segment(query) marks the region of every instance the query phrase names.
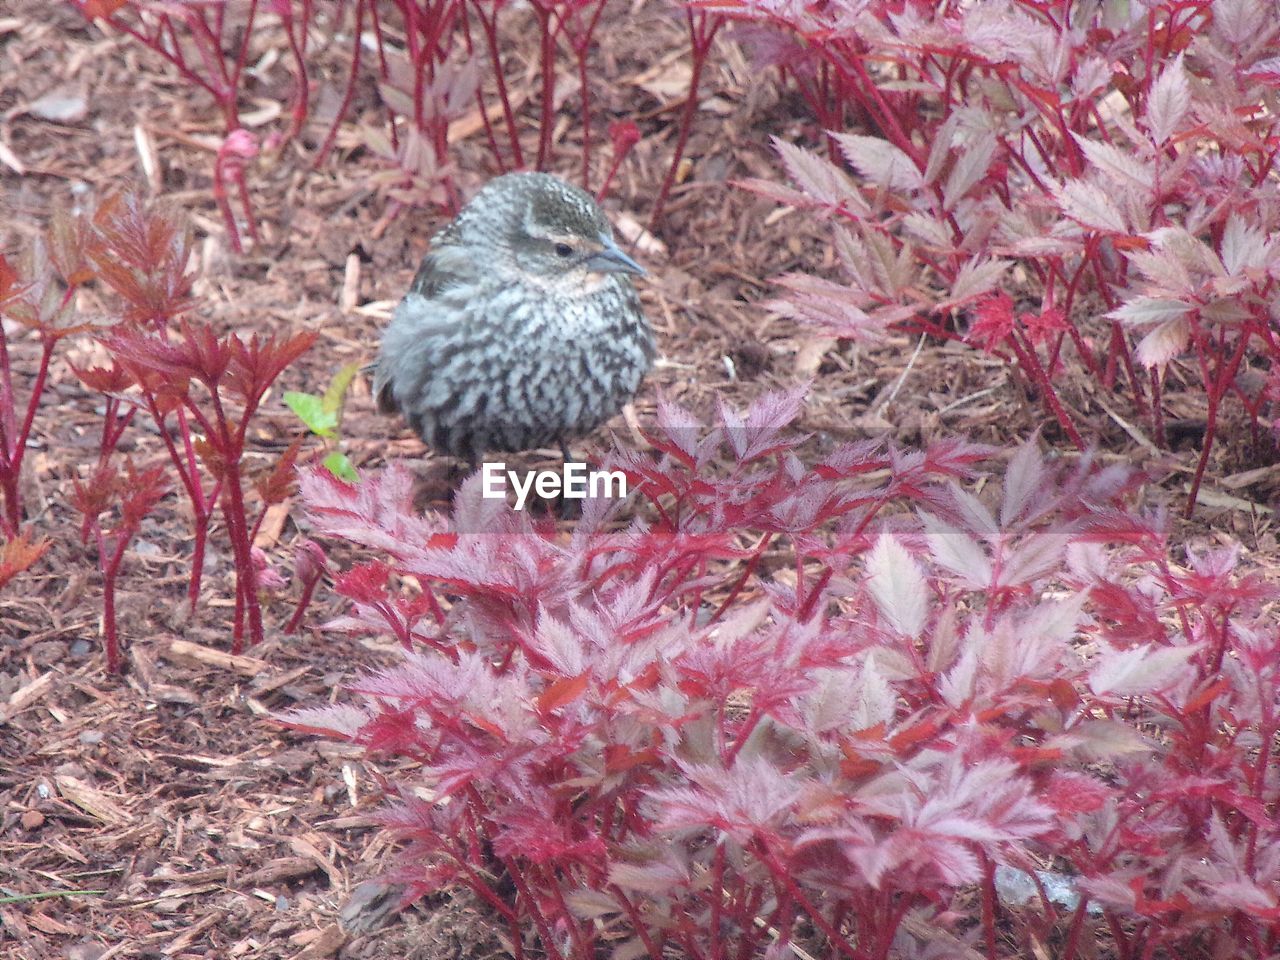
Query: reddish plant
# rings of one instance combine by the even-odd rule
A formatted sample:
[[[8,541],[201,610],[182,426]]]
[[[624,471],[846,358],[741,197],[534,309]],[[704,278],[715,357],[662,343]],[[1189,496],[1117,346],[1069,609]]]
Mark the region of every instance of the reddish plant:
[[[887,0],[858,5],[788,6],[756,0],[719,0],[695,5],[750,24],[758,54],[794,80],[824,127],[830,160],[797,145],[777,144],[798,191],[756,181],[753,188],[793,205],[828,214],[844,281],[797,276],[784,279],[786,311],[839,336],[862,335],[896,323],[971,342],[1015,361],[1073,443],[1083,447],[1079,415],[1061,398],[1059,380],[1068,346],[1104,392],[1123,382],[1159,444],[1165,442],[1162,397],[1179,380],[1206,393],[1206,433],[1187,509],[1193,506],[1215,437],[1222,403],[1234,396],[1257,424],[1261,399],[1237,376],[1252,364],[1274,369],[1280,354],[1270,310],[1280,269],[1280,206],[1272,170],[1280,141],[1276,111],[1269,108],[1277,83],[1273,23],[1260,5],[1179,0],[1145,5],[1131,17],[1103,5],[1084,10],[1019,0],[1005,4],[922,3]],[[1016,310],[995,289],[1016,265],[1029,279],[1030,310]],[[974,322],[967,332],[958,321],[975,302]]]
[[[243,127],[239,101],[257,55],[251,44],[263,19],[282,32],[294,80],[291,137],[300,132],[308,110],[309,82],[306,57],[308,38],[315,14],[315,0],[247,0],[243,3],[167,3],[154,0],[69,0],[87,18],[128,35],[168,63],[182,81],[211,95],[222,115],[225,135],[218,151],[214,174],[214,196],[222,213],[232,248],[241,252],[240,232],[227,193],[228,180],[236,185],[249,234],[256,240],[258,233],[244,177],[244,162],[258,153],[258,138]]]
[[[92,540],[96,548],[100,573],[103,579],[103,636],[108,672],[118,673],[123,667],[118,636],[115,603],[115,587],[127,547],[140,529],[141,523],[168,489],[164,465],[156,466],[144,471],[136,470],[131,460],[127,460],[123,475],[110,460],[101,460],[85,480],[74,480],[71,502],[82,515],[81,539],[86,544]],[[100,517],[117,504],[120,517],[114,525],[104,528]]]
[[[618,526],[611,505],[591,500],[569,541],[465,486],[451,517],[412,512],[409,476],[398,468],[351,486],[318,469],[303,477],[302,491],[318,528],[386,556],[341,578],[357,609],[336,628],[392,630],[406,648],[402,664],[355,684],[363,702],[297,712],[285,722],[414,761],[422,773],[389,785],[398,798],[383,820],[408,845],[396,874],[409,899],[452,881],[469,885],[508,927],[515,955],[590,958],[603,949],[658,959],[674,950],[693,958],[776,956],[791,943],[820,954],[855,958],[924,957],[976,927],[989,957],[1029,956],[1053,935],[1065,960],[1090,955],[1103,931],[1125,960],[1206,944],[1216,956],[1280,947],[1280,863],[1273,817],[1280,779],[1271,745],[1280,726],[1280,630],[1264,611],[1276,588],[1236,571],[1232,550],[1172,562],[1160,515],[1124,508],[1136,478],[1125,468],[1050,467],[1027,444],[982,498],[959,485],[986,451],[955,442],[912,453],[865,444],[839,449],[807,468],[787,427],[799,404],[795,394],[767,397],[744,415],[725,408],[711,430],[667,404],[651,437],[658,457],[619,453],[612,463],[640,485],[653,517]],[[1064,914],[1044,894],[1032,908],[1009,903],[995,881],[997,864],[1021,871],[1048,860],[1075,889],[1077,904]],[[397,596],[390,574],[410,575],[425,592]]]
[[[105,342],[110,351],[156,399],[158,409],[183,408],[204,435],[191,445],[204,471],[214,477],[235,562],[237,587],[232,652],[241,652],[247,630],[250,645],[261,641],[263,628],[258,598],[257,569],[252,556],[252,540],[265,512],[265,506],[251,525],[246,501],[242,463],[248,426],[262,399],[279,375],[311,346],[316,336],[312,331],[281,338],[253,336],[246,340],[234,334],[219,338],[211,330],[184,322],[173,337],[145,334],[136,329],[117,333]],[[278,490],[293,466],[289,459],[266,489]],[[263,498],[267,504],[284,493]]]
[[[88,388],[102,395],[104,402],[103,418],[99,446],[99,464],[109,461],[126,429],[132,421],[138,408],[126,400],[126,391],[135,385],[133,377],[114,360],[110,367],[80,368],[73,364],[68,365],[77,378]]]
[[[85,244],[87,255],[101,279],[120,297],[119,319],[125,326],[153,330],[158,337],[168,338],[170,327],[195,304],[190,291],[195,277],[189,271],[191,244],[188,232],[173,213],[160,206],[147,204],[134,194],[107,198],[93,215],[93,229]],[[166,388],[163,376],[139,375],[137,370],[113,360],[112,369],[81,377],[89,387],[102,391],[108,402],[99,461],[106,460],[114,446],[108,435],[118,439],[122,430],[109,431],[126,388],[136,387],[143,406],[154,421],[192,510],[193,539],[192,568],[187,597],[194,612],[201,588],[209,524],[222,486],[217,478],[206,487],[189,419],[175,391]],[[132,418],[138,399],[130,396],[127,417]],[[177,428],[171,431],[168,421],[172,415]]]
[[[356,2],[354,35],[359,36],[366,22],[376,51],[376,70],[388,114],[387,137],[371,136],[369,145],[400,169],[389,176],[397,181],[389,195],[397,202],[421,202],[422,196],[445,200],[456,209],[459,200],[451,178],[451,125],[476,115],[497,170],[549,168],[557,112],[556,84],[562,44],[570,52],[577,79],[582,142],[580,179],[589,190],[595,165],[594,152],[591,51],[607,0],[537,0],[531,4],[538,38],[537,97],[536,149],[523,144],[518,119],[525,103],[508,82],[514,55],[504,51],[504,40],[513,30],[524,30],[525,13],[506,4],[471,0],[396,0],[381,10],[376,4]],[[343,103],[320,152],[322,158],[336,139],[337,130],[353,98],[363,58],[360,49],[353,48]],[[403,46],[389,41],[386,26],[393,20],[406,39]],[[613,139],[615,168],[633,143],[619,154],[619,140]]]
[[[611,122],[608,127],[608,134],[612,147],[610,165],[597,193],[597,199],[603,201],[624,159],[641,137],[641,132],[633,120]]]
[[[115,448],[140,407],[153,417],[172,466],[192,505],[194,530],[189,599],[194,611],[200,590],[209,525],[215,505],[221,502],[237,570],[235,649],[240,650],[246,629],[253,643],[262,637],[256,590],[257,573],[251,545],[266,508],[288,497],[301,441],[293,445],[256,485],[264,508],[253,525],[248,522],[241,461],[249,422],[270,385],[315,339],[311,333],[285,338],[220,338],[209,329],[179,319],[193,307],[189,236],[177,217],[132,195],[107,198],[91,215],[72,217],[56,214],[46,242],[34,245],[29,281],[22,284],[0,258],[0,307],[5,315],[39,332],[42,350],[21,427],[13,404],[14,386],[8,362],[8,339],[3,339],[0,420],[4,454],[0,459],[0,488],[4,493],[4,520],[16,526],[21,518],[17,478],[54,347],[66,335],[104,324],[88,322],[75,308],[75,291],[95,279],[118,296],[103,341],[114,356],[110,367],[71,368],[85,385],[103,396],[105,404],[96,468],[87,479],[75,481],[73,500],[83,515],[82,538],[96,540],[104,583],[104,627],[109,668],[120,668],[113,588],[127,546],[143,518],[167,488],[163,468],[137,469],[129,462],[122,477],[113,462]],[[120,521],[108,529],[98,518],[116,508]]]
[[[372,75],[387,119],[384,133],[361,127],[364,145],[387,162],[389,169],[374,180],[394,203],[422,203],[424,199],[456,209],[460,200],[452,175],[452,140],[459,122],[469,127],[476,116],[497,170],[550,167],[557,116],[556,80],[566,50],[579,88],[576,115],[581,121],[581,181],[588,190],[595,176],[597,142],[592,54],[607,0],[537,0],[531,5],[538,38],[537,96],[525,98],[515,91],[508,79],[523,63],[508,47],[508,34],[526,31],[528,13],[515,5],[478,0],[401,0],[322,5],[309,0],[249,0],[241,4],[177,5],[146,0],[69,0],[87,18],[124,33],[166,61],[183,82],[211,94],[222,113],[224,129],[214,169],[214,193],[234,249],[241,249],[240,228],[232,209],[229,185],[236,186],[248,234],[258,237],[245,183],[246,166],[265,144],[273,147],[297,135],[311,114],[315,50],[307,40],[321,34],[350,45],[340,99],[314,160],[318,166],[332,150],[342,124],[350,116],[361,78]],[[287,71],[292,79],[290,125],[262,136],[246,129],[240,103],[252,85],[265,82],[263,71],[249,69],[269,49],[283,51],[273,69]],[[653,212],[656,223],[675,176],[696,108],[698,85],[721,18],[700,12],[687,14],[694,69],[689,94],[680,117],[676,151]],[[536,148],[522,142],[520,118],[527,101],[536,101]],[[606,184],[635,140],[611,136],[614,153]]]
[[[23,519],[20,477],[37,410],[47,385],[49,368],[57,345],[64,337],[87,330],[90,325],[73,308],[78,289],[95,275],[84,253],[87,235],[83,221],[57,209],[48,236],[34,242],[21,273],[0,255],[0,318],[17,324],[37,336],[41,349],[27,390],[25,403],[20,403],[13,362],[12,333],[0,322],[0,531],[7,540],[16,542]]]
[[[314,591],[328,568],[327,559],[321,547],[312,540],[304,539],[295,545],[294,566],[296,576],[301,585],[301,594],[296,608],[283,632],[287,635],[295,633],[300,627],[306,611],[314,595]]]

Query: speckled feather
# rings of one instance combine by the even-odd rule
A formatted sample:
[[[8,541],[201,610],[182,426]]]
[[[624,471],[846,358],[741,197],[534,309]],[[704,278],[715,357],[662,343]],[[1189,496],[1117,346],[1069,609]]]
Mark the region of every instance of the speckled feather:
[[[613,234],[601,210],[588,194],[550,175],[521,172],[493,179],[439,232],[385,333],[374,373],[374,393],[383,412],[400,411],[432,449],[473,460],[487,452],[514,451],[559,444],[588,432],[617,412],[634,394],[654,357],[654,341],[630,278],[619,272],[599,272],[586,262]]]

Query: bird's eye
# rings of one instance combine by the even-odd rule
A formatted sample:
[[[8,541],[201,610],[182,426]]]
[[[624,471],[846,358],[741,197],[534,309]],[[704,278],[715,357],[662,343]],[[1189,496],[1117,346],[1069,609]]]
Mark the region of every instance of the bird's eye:
[[[573,247],[566,243],[557,243],[554,248],[555,254],[562,259],[566,259],[572,256],[574,252]]]

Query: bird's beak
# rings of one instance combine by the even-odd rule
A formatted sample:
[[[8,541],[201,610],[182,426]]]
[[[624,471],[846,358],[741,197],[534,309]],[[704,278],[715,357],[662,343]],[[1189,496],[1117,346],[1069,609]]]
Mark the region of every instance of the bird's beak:
[[[605,249],[585,259],[585,266],[592,271],[602,273],[610,273],[615,272],[645,275],[646,271],[643,267],[619,248],[611,237],[602,233],[599,238]]]

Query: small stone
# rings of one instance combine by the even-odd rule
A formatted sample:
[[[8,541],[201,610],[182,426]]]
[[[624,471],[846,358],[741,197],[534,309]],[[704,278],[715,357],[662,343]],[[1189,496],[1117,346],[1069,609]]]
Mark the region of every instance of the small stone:
[[[87,114],[87,102],[82,93],[61,86],[30,103],[27,110],[33,115],[52,122],[64,124],[74,124],[84,119]]]

